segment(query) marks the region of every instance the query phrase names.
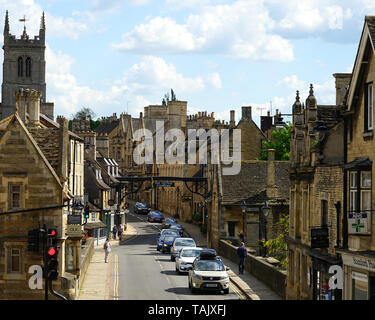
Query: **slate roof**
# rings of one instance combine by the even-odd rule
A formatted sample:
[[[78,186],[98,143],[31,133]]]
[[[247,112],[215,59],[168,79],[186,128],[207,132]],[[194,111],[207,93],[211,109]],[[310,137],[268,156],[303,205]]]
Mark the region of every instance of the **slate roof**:
[[[98,134],[102,134],[106,133],[108,134],[112,132],[118,125],[120,120],[118,118],[117,120],[111,121],[102,121],[101,123],[95,130]]]
[[[267,183],[268,165],[267,161],[253,161],[249,162],[241,162],[241,170],[239,174],[235,175],[222,175],[223,204],[232,204],[239,203],[243,200],[252,199],[254,200],[258,198],[261,200],[265,198],[262,195],[267,188]],[[277,199],[289,199],[289,175],[288,171],[289,166],[289,162],[282,162],[275,161],[275,182],[279,194]]]

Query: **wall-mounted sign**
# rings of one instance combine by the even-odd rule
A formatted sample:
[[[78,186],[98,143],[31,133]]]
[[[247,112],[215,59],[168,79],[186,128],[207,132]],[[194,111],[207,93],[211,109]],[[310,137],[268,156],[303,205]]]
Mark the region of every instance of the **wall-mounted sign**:
[[[68,225],[81,225],[82,221],[82,217],[81,215],[77,215],[69,214],[67,220]]]
[[[67,225],[66,232],[66,236],[71,237],[82,237],[82,229],[81,225]]]
[[[174,185],[174,182],[155,182],[154,185],[156,187],[174,187],[175,183]]]
[[[370,225],[371,227],[370,218],[371,214],[363,213],[349,213],[348,218],[348,229],[349,234],[366,234],[370,232],[372,231],[368,229]]]
[[[324,227],[326,228],[317,228],[311,229],[311,248],[328,248],[329,246],[329,239],[328,228]]]
[[[342,253],[341,253],[344,266],[345,265],[347,265],[352,267],[356,267],[362,269],[363,269],[374,272],[375,270],[375,259],[371,259],[366,257],[357,256],[349,255]]]

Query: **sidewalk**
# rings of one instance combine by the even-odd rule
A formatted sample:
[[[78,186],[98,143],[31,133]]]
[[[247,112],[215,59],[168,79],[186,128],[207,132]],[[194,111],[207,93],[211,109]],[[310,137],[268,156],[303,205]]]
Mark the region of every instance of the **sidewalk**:
[[[231,269],[228,273],[232,282],[246,295],[252,300],[281,300],[283,299],[274,292],[267,286],[260,281],[255,277],[245,270],[244,274],[238,275],[238,265],[228,259],[222,257],[224,264]],[[190,237],[194,239],[198,247],[207,247],[206,236],[200,232],[200,227],[196,225],[189,223],[177,221],[181,224],[185,231]],[[170,217],[169,215],[164,213],[165,217]]]
[[[113,255],[109,253],[108,262],[109,263],[105,263],[104,259],[105,253],[104,254],[103,244],[98,244],[100,245],[94,247],[94,252],[89,266],[86,273],[84,281],[79,294],[78,300],[106,300],[110,299],[110,282],[112,274],[113,266]],[[137,230],[128,223],[127,229],[124,233],[121,243],[125,242],[131,239],[137,235]],[[115,247],[119,245],[119,240],[110,240],[112,247]]]

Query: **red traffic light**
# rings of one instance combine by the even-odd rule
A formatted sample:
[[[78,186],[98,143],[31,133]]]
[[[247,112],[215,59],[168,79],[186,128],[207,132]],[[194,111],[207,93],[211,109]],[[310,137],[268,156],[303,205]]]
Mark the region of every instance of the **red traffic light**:
[[[48,236],[51,237],[56,237],[57,235],[57,230],[54,228],[49,228],[48,231]]]
[[[51,256],[55,256],[57,252],[56,248],[54,247],[50,247],[47,252],[48,255]]]

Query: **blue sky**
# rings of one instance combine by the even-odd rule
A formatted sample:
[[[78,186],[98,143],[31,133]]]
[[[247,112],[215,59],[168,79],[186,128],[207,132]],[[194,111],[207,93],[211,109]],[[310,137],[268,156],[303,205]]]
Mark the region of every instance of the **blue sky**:
[[[217,118],[229,120],[229,110],[236,109],[236,121],[240,119],[241,106],[253,105],[253,117],[258,124],[261,113],[265,116],[272,100],[273,112],[277,108],[286,113],[290,113],[296,90],[300,90],[302,100],[306,99],[310,83],[313,83],[318,103],[332,105],[335,101],[335,93],[333,73],[351,72],[355,57],[365,15],[375,14],[375,0],[241,0],[237,1],[215,0],[44,0],[0,0],[1,14],[5,17],[5,10],[9,11],[10,31],[17,36],[21,36],[23,25],[18,20],[25,14],[29,20],[26,25],[28,33],[32,37],[38,32],[42,10],[46,13],[47,43],[46,57],[47,69],[47,99],[55,103],[55,115],[70,116],[84,106],[92,108],[98,117],[127,112],[137,117],[147,104],[160,104],[164,95],[173,88],[178,99],[188,101],[188,113],[203,111],[214,112]]]

